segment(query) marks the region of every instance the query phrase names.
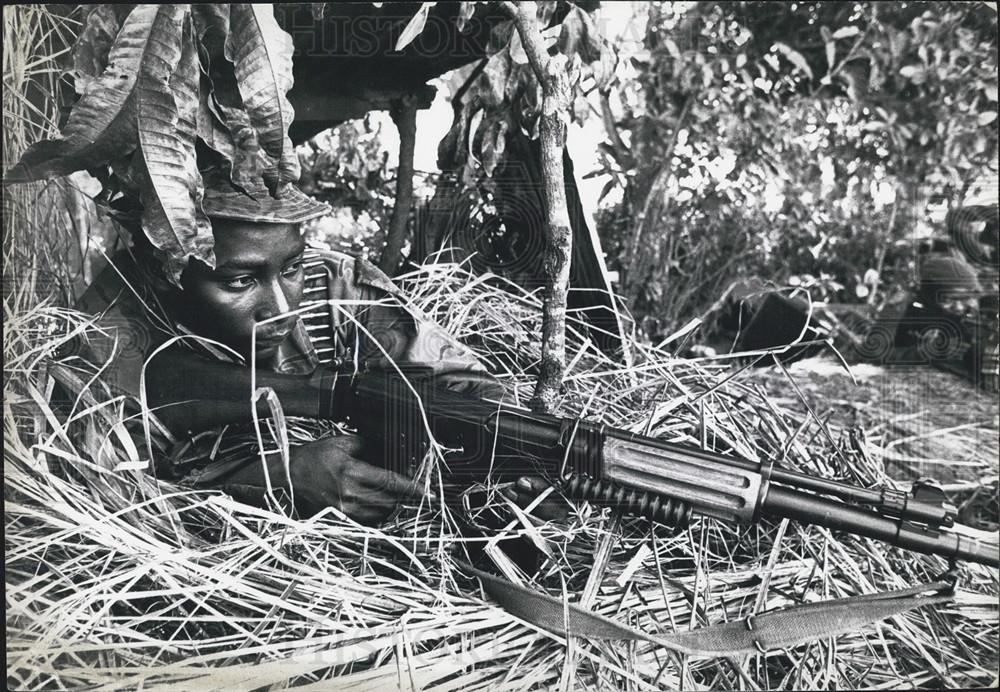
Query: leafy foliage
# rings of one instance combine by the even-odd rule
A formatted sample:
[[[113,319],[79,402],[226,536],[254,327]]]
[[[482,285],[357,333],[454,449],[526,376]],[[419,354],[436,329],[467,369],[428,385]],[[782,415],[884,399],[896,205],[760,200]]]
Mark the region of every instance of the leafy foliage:
[[[752,272],[783,282],[796,278],[813,283],[822,298],[856,300],[872,295],[863,277],[876,271],[891,290],[902,287],[912,258],[914,232],[927,233],[927,202],[957,200],[973,179],[995,165],[997,151],[996,110],[997,37],[995,11],[980,3],[895,3],[891,11],[877,3],[698,3],[682,7],[651,4],[643,47],[631,60],[639,80],[614,82],[613,98],[623,105],[604,146],[604,169],[624,193],[617,213],[605,216],[605,244],[618,247],[617,263],[636,313],[654,315],[674,327],[701,313],[718,294],[685,290],[725,267],[720,283]],[[734,248],[746,248],[736,259],[727,254]]]
[[[78,97],[59,138],[40,141],[27,149],[18,163],[7,172],[4,182],[13,183],[63,176],[78,170],[92,170],[105,184],[105,198],[123,192],[140,198],[143,205],[143,228],[153,245],[162,252],[175,281],[191,256],[214,265],[210,225],[201,208],[204,181],[199,170],[199,142],[216,155],[208,163],[243,188],[266,185],[272,194],[299,177],[299,163],[287,134],[294,113],[285,95],[291,86],[291,38],[276,24],[270,6],[245,4],[198,4],[192,5],[99,5],[90,10],[74,51],[74,78]]]
[[[415,39],[422,31],[426,23],[429,11],[437,2],[423,2],[417,12],[404,28],[395,45],[395,50],[401,51]],[[462,4],[470,7],[473,3],[464,3]]]
[[[334,211],[333,215],[321,221],[315,231],[317,239],[332,245],[338,245],[369,257],[378,257],[385,242],[385,233],[394,204],[394,173],[388,164],[388,157],[381,140],[381,126],[375,126],[371,117],[360,121],[345,122],[310,139],[299,151],[302,173],[299,186],[306,193],[330,204]]]
[[[471,180],[483,174],[489,179],[503,155],[506,133],[513,128],[520,128],[533,138],[537,138],[541,103],[541,88],[531,68],[517,34],[509,21],[497,25],[492,38],[493,54],[487,59],[481,72],[468,86],[462,98],[461,109],[446,139],[445,148],[453,148],[455,157],[466,164],[466,178]],[[561,21],[553,24],[556,2],[537,2],[537,16],[546,44],[568,58],[569,83],[578,95],[584,88],[602,88],[612,76],[617,58],[613,46],[601,36],[591,17],[577,6],[570,4]]]
[[[523,133],[530,139],[539,139],[542,102],[542,88],[511,20],[495,24],[490,41],[490,55],[472,69],[459,72],[459,81],[453,85],[454,124],[438,147],[438,166],[449,175],[442,178],[443,186],[456,188],[449,193],[439,188],[440,204],[453,207],[454,214],[432,213],[415,247],[427,253],[456,243],[471,253],[467,240],[475,236],[477,260],[490,256],[489,269],[514,281],[538,280],[505,266],[522,267],[516,260],[525,245],[538,248],[541,239],[526,239],[519,230],[506,228],[497,213],[497,202],[503,195],[493,176],[506,159],[509,142],[516,133]],[[546,47],[566,60],[571,103],[597,83],[605,83],[613,74],[617,56],[613,46],[601,36],[589,14],[571,3],[536,2],[536,20]],[[542,208],[525,209],[522,201],[510,200],[518,210],[514,215],[543,214]],[[464,3],[459,16],[469,18],[480,3]],[[576,117],[571,107],[558,114],[566,122]],[[470,230],[466,239],[455,242],[456,231],[464,234],[467,226]]]

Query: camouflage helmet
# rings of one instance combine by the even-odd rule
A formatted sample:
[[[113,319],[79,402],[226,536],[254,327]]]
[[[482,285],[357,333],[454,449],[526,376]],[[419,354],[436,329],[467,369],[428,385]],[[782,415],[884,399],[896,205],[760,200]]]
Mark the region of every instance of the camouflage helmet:
[[[929,293],[944,291],[951,291],[973,294],[982,293],[982,288],[975,270],[972,266],[962,258],[951,256],[936,256],[926,259],[920,266],[920,287],[922,292]]]
[[[324,216],[330,211],[329,205],[311,198],[292,185],[286,185],[278,191],[279,196],[273,197],[263,185],[240,189],[222,182],[206,183],[203,201],[203,209],[209,218],[240,220],[261,223],[279,223],[298,224]]]
[[[280,196],[273,197],[263,184],[239,188],[221,180],[206,179],[202,207],[209,218],[239,220],[260,223],[299,224],[324,216],[330,212],[330,205],[311,198],[292,185],[286,185],[278,191]],[[137,193],[123,194],[106,206],[110,215],[130,229],[137,230],[141,227],[141,206]]]

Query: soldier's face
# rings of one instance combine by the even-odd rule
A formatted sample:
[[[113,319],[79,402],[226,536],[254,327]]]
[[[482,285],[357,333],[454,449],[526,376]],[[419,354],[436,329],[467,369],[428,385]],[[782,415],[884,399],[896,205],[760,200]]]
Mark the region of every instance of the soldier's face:
[[[216,262],[215,270],[193,259],[182,276],[182,321],[197,334],[216,340],[232,348],[250,361],[255,325],[267,319],[298,308],[302,298],[304,281],[302,259],[305,243],[298,225],[213,220]],[[258,364],[268,364],[274,357],[280,345],[288,338],[297,319],[292,316],[257,327],[255,350]]]
[[[958,291],[943,291],[938,296],[938,304],[941,309],[948,314],[958,318],[963,318],[972,317],[978,312],[978,300],[977,296],[969,293]]]

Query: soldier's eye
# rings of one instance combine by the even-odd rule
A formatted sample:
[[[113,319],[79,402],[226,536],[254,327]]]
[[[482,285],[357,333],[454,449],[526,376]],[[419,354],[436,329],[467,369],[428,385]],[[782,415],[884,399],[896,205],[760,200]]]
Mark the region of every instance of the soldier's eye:
[[[298,273],[302,268],[302,260],[297,260],[285,268],[282,273],[286,276],[292,276]]]
[[[254,278],[250,276],[242,276],[224,280],[222,283],[225,287],[234,290],[244,290],[250,288],[254,283]]]

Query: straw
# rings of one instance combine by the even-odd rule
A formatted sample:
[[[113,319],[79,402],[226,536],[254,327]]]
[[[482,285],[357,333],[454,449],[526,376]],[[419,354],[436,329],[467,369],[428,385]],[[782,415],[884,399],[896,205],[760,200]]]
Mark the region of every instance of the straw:
[[[5,392],[8,684],[12,689],[255,689],[269,686],[326,689],[547,689],[552,687],[656,689],[681,685],[731,689],[812,687],[983,686],[993,682],[998,661],[997,570],[963,564],[955,602],[937,610],[922,609],[852,634],[739,661],[671,657],[652,645],[563,639],[524,623],[482,598],[477,583],[461,575],[466,541],[440,501],[405,508],[384,528],[362,527],[331,510],[311,520],[244,505],[218,492],[193,492],[143,474],[112,470],[135,453],[112,429],[130,415],[78,361],[55,366],[61,335],[94,328],[85,315],[45,305],[10,306]],[[668,352],[631,339],[635,365],[627,370],[588,341],[584,324],[570,319],[568,353],[577,354],[560,411],[678,442],[700,443],[754,458],[778,457],[789,468],[876,484],[907,477],[886,466],[891,453],[917,456],[935,436],[922,426],[936,421],[952,450],[964,449],[973,466],[948,466],[963,519],[984,530],[997,525],[995,453],[991,467],[979,436],[995,419],[997,406],[961,390],[968,414],[946,404],[924,417],[886,416],[880,398],[904,375],[885,370],[875,384],[813,376],[799,367],[744,370],[732,378],[734,360],[687,362]],[[737,619],[756,611],[915,584],[945,570],[946,562],[814,527],[765,523],[744,530],[703,518],[681,533],[631,516],[611,521],[610,510],[582,503],[562,522],[534,524],[509,513],[508,535],[529,535],[552,552],[525,583],[573,603],[586,596],[593,610],[653,633]],[[489,362],[510,392],[529,398],[539,346],[540,298],[497,279],[474,277],[459,265],[427,266],[400,279],[413,305],[437,320]],[[72,423],[45,396],[54,390],[49,378],[81,390]],[[297,444],[330,433],[330,427],[289,418],[287,438]],[[428,488],[441,494],[440,459],[428,459]],[[507,503],[497,494],[494,504],[502,512]]]

